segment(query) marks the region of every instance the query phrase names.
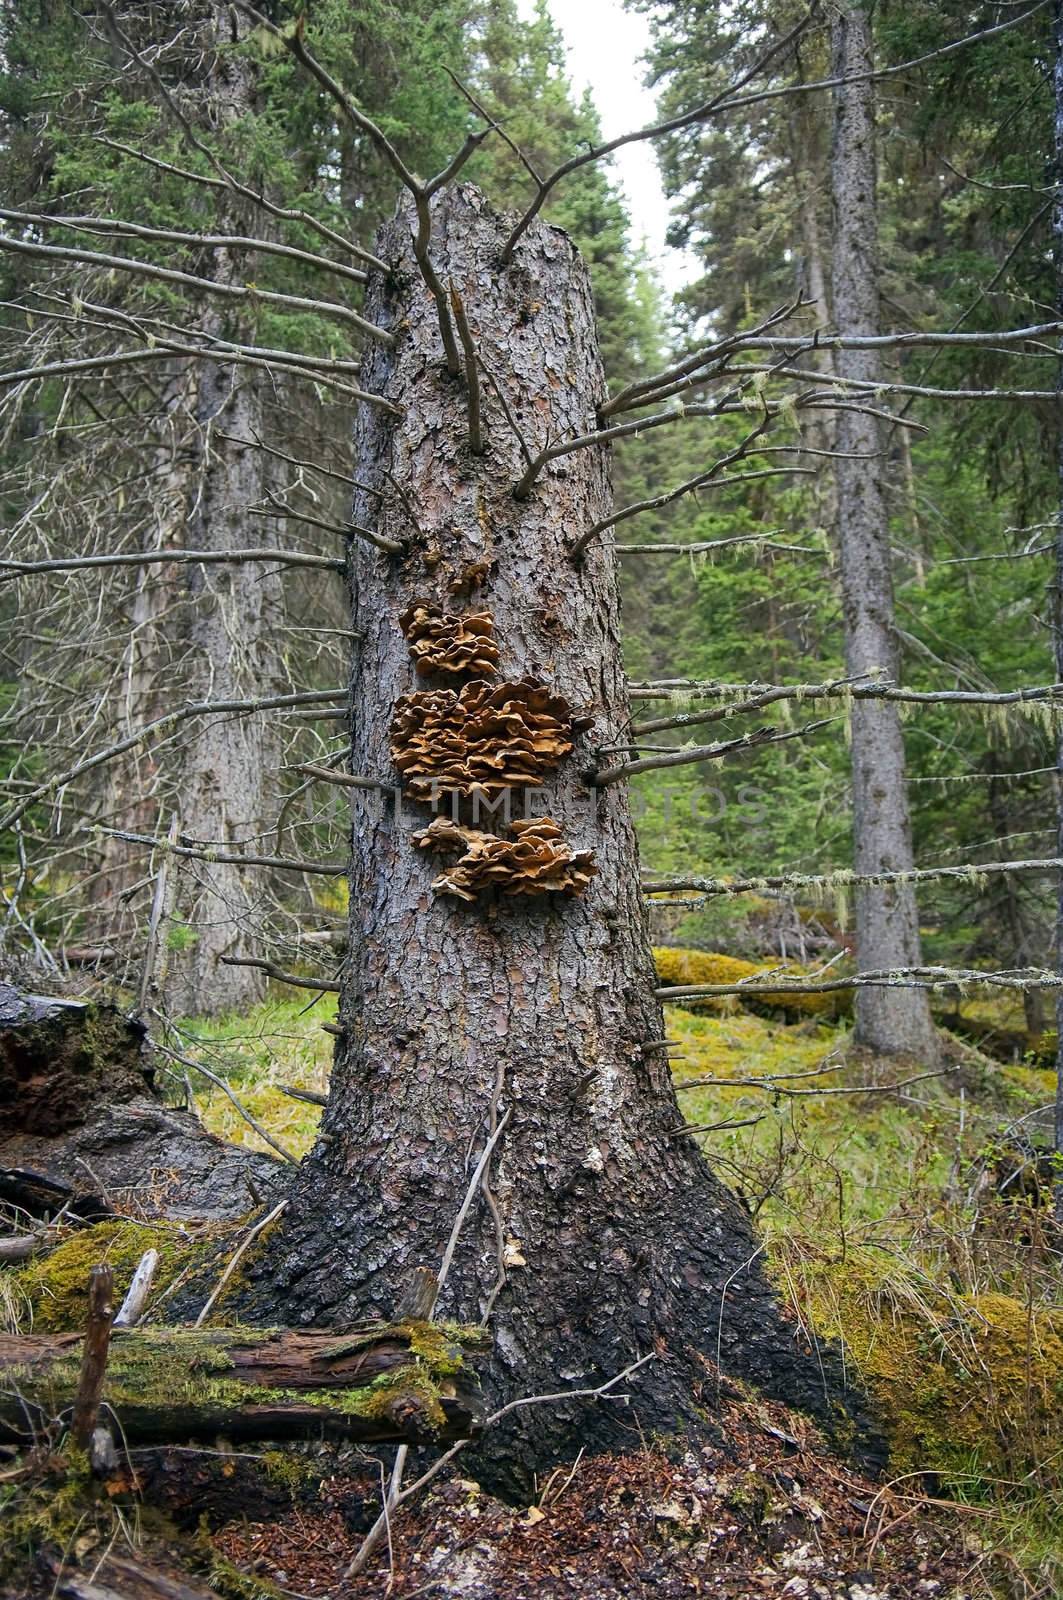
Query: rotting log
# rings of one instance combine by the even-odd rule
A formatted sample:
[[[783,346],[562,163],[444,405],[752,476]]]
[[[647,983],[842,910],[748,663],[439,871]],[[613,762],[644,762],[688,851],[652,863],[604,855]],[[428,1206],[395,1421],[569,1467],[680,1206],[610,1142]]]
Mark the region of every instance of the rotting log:
[[[484,1341],[480,1331],[410,1321],[396,1324],[368,1324],[346,1332],[273,1329],[115,1328],[101,1400],[117,1417],[124,1440],[131,1444],[172,1443],[188,1439],[271,1440],[327,1436],[370,1442],[432,1443],[476,1434],[481,1417],[478,1383],[466,1361]],[[21,1441],[56,1419],[66,1419],[78,1388],[84,1342],[82,1333],[27,1336],[0,1335],[0,1439]]]
[[[93,1562],[90,1572],[77,1571],[68,1565],[56,1565],[53,1592],[64,1600],[216,1600],[216,1591],[184,1574],[175,1576],[144,1560],[109,1554],[102,1561]]]
[[[0,982],[0,1197],[38,1217],[51,1217],[63,1209],[76,1220],[92,1221],[126,1208],[141,1216],[224,1219],[243,1216],[255,1194],[273,1198],[282,1181],[282,1167],[272,1157],[231,1146],[207,1132],[194,1114],[167,1106],[156,1095],[151,1048],[143,1026],[108,1004],[29,994]]]

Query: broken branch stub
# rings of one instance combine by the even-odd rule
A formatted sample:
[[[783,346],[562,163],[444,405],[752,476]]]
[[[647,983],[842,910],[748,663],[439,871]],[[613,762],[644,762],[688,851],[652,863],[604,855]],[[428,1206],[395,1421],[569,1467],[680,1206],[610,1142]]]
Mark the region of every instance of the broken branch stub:
[[[452,690],[425,691],[404,695],[396,702],[391,728],[391,753],[410,798],[431,804],[444,794],[490,798],[510,788],[537,787],[573,749],[572,713],[567,701],[529,678],[515,683],[490,684],[480,680],[467,683],[458,694]]]
[[[444,611],[433,602],[420,600],[415,602],[400,616],[400,626],[410,646],[418,674],[424,676],[434,673],[453,675],[470,674],[478,678],[494,677],[498,666],[499,656],[492,616],[487,611],[458,616]]]
[[[486,889],[498,887],[505,896],[538,896],[551,893],[581,896],[597,871],[592,850],[572,851],[565,842],[559,825],[551,818],[519,820],[508,826],[509,839],[463,827],[441,816],[412,837],[418,848],[462,852],[458,861],[433,881],[433,890],[472,902]]]

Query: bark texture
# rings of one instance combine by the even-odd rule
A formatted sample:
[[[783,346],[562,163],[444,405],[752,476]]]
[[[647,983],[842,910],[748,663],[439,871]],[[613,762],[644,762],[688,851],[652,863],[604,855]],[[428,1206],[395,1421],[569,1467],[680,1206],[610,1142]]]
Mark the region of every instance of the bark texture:
[[[259,1313],[279,1299],[289,1320],[308,1323],[390,1312],[412,1267],[438,1268],[487,1139],[509,1117],[467,1216],[440,1299],[440,1314],[471,1323],[488,1317],[494,1344],[485,1382],[490,1400],[600,1384],[651,1351],[657,1358],[631,1381],[632,1403],[523,1408],[481,1465],[499,1483],[519,1481],[561,1449],[600,1446],[688,1419],[717,1392],[716,1363],[824,1416],[831,1410],[835,1365],[809,1359],[774,1301],[746,1213],[714,1177],[682,1124],[660,1040],[664,1030],[640,903],[637,846],[623,785],[596,791],[586,781],[594,753],[628,718],[612,539],[596,540],[578,567],[566,555],[575,537],[609,510],[608,457],[596,448],[560,460],[522,503],[511,492],[524,467],[519,445],[488,387],[486,455],[469,454],[465,389],[445,375],[435,308],[413,266],[410,217],[400,213],[376,245],[394,271],[369,285],[369,314],[401,336],[394,350],[372,352],[364,382],[405,408],[401,421],[364,408],[358,426],[360,496],[353,518],[407,544],[403,557],[387,557],[361,542],[351,547],[353,625],[361,636],[353,692],[353,770],[396,783],[387,734],[394,701],[419,686],[399,620],[416,599],[493,614],[503,680],[532,676],[586,715],[588,726],[537,799],[574,849],[595,851],[598,872],[584,898],[487,896],[470,905],[432,892],[443,862],[410,843],[431,812],[359,792],[352,799],[351,933],[329,1107],[292,1207],[252,1269]],[[586,272],[566,234],[537,222],[527,233],[509,270],[498,261],[506,230],[476,189],[461,185],[435,203],[433,250],[440,276],[458,287],[482,355],[530,446],[592,430],[604,391]]]
[[[1053,10],[1053,34],[1054,142],[1057,186],[1052,218],[1058,304],[1063,309],[1063,5],[1057,0]],[[1053,1147],[1060,1162],[1055,1175],[1053,1208],[1056,1221],[1063,1228],[1063,995],[1061,991],[1056,1003],[1057,1043],[1056,1074],[1053,1127]],[[1054,586],[1053,633],[1054,659],[1057,673],[1063,669],[1063,428],[1057,421],[1058,435],[1057,442],[1060,497],[1056,535]],[[1058,892],[1056,924],[1056,968],[1063,974],[1063,884],[1061,880]],[[1061,785],[1059,792],[1058,840],[1063,851],[1063,789]],[[1061,733],[1057,749],[1057,768],[1063,778],[1063,737]],[[1063,403],[1063,369],[1062,365],[1057,380]]]
[[[883,489],[883,434],[876,417],[842,409],[837,423],[837,512],[847,672],[852,675],[878,671],[896,680],[898,667],[887,509]],[[879,307],[874,90],[868,80],[835,89],[832,183],[834,205],[833,312],[840,335],[878,332]],[[854,857],[855,872],[906,871],[914,865],[906,783],[903,736],[896,704],[884,701],[856,701],[851,708]],[[856,890],[855,922],[857,970],[892,969],[921,964],[918,912],[913,889],[902,884]],[[878,1053],[905,1053],[933,1062],[939,1051],[925,992],[917,989],[863,987],[856,994],[856,1037]],[[874,68],[870,11],[853,5],[838,8],[833,25],[833,76],[867,74]],[[876,352],[840,350],[836,357],[839,377],[874,382],[880,377]]]

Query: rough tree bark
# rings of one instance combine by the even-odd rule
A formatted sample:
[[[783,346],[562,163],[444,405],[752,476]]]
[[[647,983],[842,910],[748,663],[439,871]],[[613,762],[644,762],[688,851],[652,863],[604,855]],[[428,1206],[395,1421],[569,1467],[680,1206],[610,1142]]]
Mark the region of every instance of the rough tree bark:
[[[898,666],[887,511],[883,488],[883,438],[877,419],[864,413],[840,411],[837,424],[837,512],[847,673],[881,672],[896,680]],[[832,182],[834,207],[833,312],[839,334],[877,332],[879,311],[874,90],[867,78],[835,89]],[[851,708],[854,866],[858,874],[907,870],[914,865],[906,784],[903,736],[897,707],[888,701],[856,701]],[[907,885],[857,890],[855,922],[857,970],[894,969],[921,964],[916,895]],[[903,1053],[933,1062],[939,1050],[924,990],[864,987],[856,995],[856,1038],[880,1054]],[[870,12],[852,5],[837,8],[833,25],[833,76],[867,74],[874,64]],[[877,382],[880,362],[873,351],[837,351],[839,377]]]
[[[521,1409],[486,1467],[496,1483],[514,1482],[575,1441],[593,1448],[689,1420],[717,1393],[716,1365],[827,1416],[837,1367],[804,1351],[760,1270],[760,1249],[741,1205],[714,1177],[682,1123],[661,1042],[664,1031],[640,900],[637,844],[622,784],[596,792],[586,780],[593,750],[628,719],[612,539],[598,540],[578,567],[566,555],[574,538],[609,509],[608,458],[600,447],[565,457],[522,503],[512,493],[524,465],[516,439],[487,390],[487,454],[469,454],[465,391],[445,373],[434,305],[413,265],[410,216],[399,215],[376,244],[394,271],[369,285],[369,315],[401,336],[394,350],[372,352],[363,379],[405,409],[401,421],[365,408],[358,424],[360,498],[353,517],[408,545],[393,559],[359,542],[350,549],[354,627],[361,636],[353,690],[353,770],[396,783],[387,734],[395,700],[417,686],[399,616],[418,598],[452,609],[474,608],[492,611],[501,653],[499,678],[535,677],[591,720],[535,808],[559,821],[571,846],[595,850],[598,874],[584,898],[455,900],[432,891],[442,863],[410,842],[430,812],[357,794],[352,802],[351,933],[329,1107],[289,1212],[253,1265],[243,1311],[310,1324],[390,1311],[411,1268],[438,1267],[485,1143],[508,1112],[509,1118],[463,1228],[439,1309],[460,1322],[490,1318],[489,1401],[601,1383],[651,1351],[657,1358],[632,1380],[632,1407],[569,1404]],[[587,276],[566,234],[536,222],[509,269],[499,264],[506,229],[475,188],[458,186],[435,202],[433,250],[440,276],[460,289],[482,355],[530,443],[591,430],[604,392]]]

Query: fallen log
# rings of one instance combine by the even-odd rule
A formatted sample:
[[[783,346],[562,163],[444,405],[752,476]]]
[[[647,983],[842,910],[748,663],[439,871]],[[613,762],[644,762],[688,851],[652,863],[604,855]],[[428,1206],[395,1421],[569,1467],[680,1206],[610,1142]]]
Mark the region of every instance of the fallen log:
[[[93,1564],[91,1572],[82,1572],[64,1565],[53,1564],[54,1577],[52,1593],[66,1600],[217,1600],[216,1591],[184,1575],[177,1577],[142,1559],[134,1560],[109,1554]]]
[[[83,1222],[114,1214],[116,1208],[138,1215],[219,1220],[242,1217],[252,1200],[274,1197],[284,1169],[273,1157],[233,1147],[208,1133],[194,1115],[165,1105],[156,1092],[153,1053],[143,1025],[110,1004],[30,994],[0,980],[0,1197],[37,1217],[53,1217],[61,1210]]]
[[[340,1333],[335,1330],[142,1328],[114,1329],[101,1404],[117,1418],[122,1438],[130,1444],[171,1443],[224,1437],[232,1441],[275,1440],[324,1436],[366,1442],[432,1443],[468,1437],[478,1432],[481,1415],[476,1377],[465,1362],[485,1342],[481,1331],[411,1321],[398,1324],[373,1324]],[[24,1442],[51,1423],[66,1420],[78,1388],[85,1337],[75,1333],[28,1336],[0,1335],[0,1439]]]

